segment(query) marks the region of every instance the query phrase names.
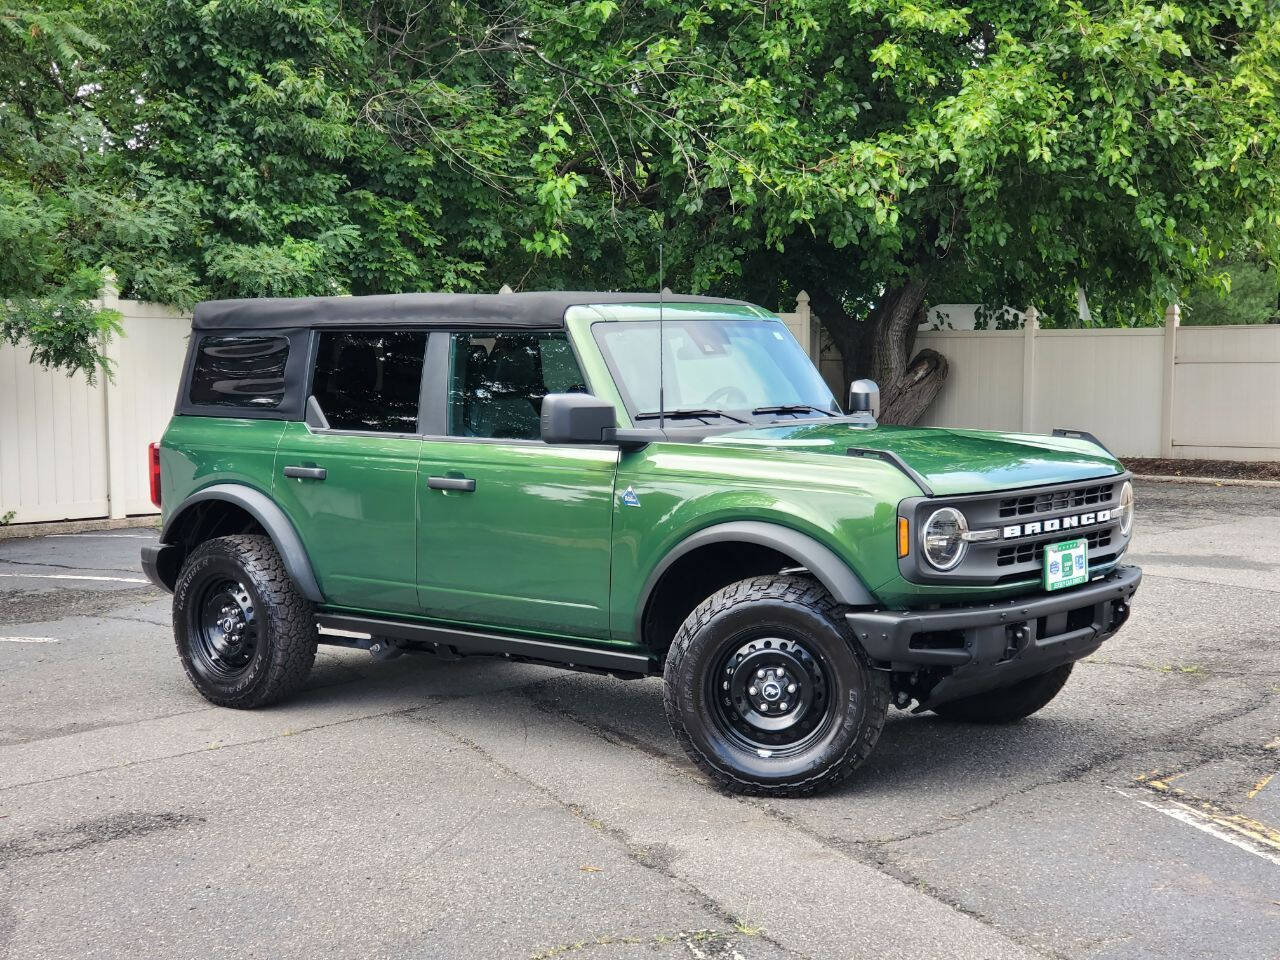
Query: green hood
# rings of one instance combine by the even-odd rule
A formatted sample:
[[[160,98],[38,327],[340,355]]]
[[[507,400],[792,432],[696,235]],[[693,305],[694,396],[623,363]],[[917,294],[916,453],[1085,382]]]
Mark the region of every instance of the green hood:
[[[894,453],[923,478],[936,495],[949,495],[986,492],[1105,477],[1123,471],[1120,463],[1098,446],[1088,441],[1049,436],[957,429],[881,426],[866,429],[843,421],[802,421],[792,424],[740,430],[708,437],[703,443],[719,446],[750,447],[810,454],[849,455],[848,450],[858,448]]]

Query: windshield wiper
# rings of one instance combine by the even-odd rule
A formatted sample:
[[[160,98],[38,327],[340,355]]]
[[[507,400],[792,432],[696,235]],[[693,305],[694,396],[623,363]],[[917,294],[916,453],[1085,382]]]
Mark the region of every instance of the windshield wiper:
[[[638,414],[634,419],[640,420],[666,418],[664,419],[723,418],[745,425],[748,421],[720,410],[710,409],[697,409],[689,408],[664,411],[651,411]]]
[[[796,403],[798,404],[788,404],[757,407],[750,412],[754,415],[773,414],[804,413],[812,411],[820,413],[828,417],[833,417],[837,415],[831,411],[812,405]]]

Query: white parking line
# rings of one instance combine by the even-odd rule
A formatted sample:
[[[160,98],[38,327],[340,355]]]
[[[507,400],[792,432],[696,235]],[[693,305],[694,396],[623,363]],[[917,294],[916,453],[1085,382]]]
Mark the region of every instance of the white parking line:
[[[56,643],[60,642],[57,638],[35,637],[0,637],[0,642],[21,643]]]
[[[159,538],[153,535],[112,534],[81,533],[77,534],[47,534],[44,538],[89,538],[112,539],[140,539],[155,540]]]
[[[42,574],[0,573],[0,577],[36,579],[70,580],[83,581],[98,581],[145,584],[150,582],[144,578],[134,578],[80,575]]]
[[[1195,828],[1205,833],[1280,866],[1280,856],[1267,850],[1268,840],[1229,821],[1219,820],[1204,812],[1181,802],[1170,798],[1160,802],[1152,802],[1116,787],[1109,787],[1115,792],[1144,806]]]

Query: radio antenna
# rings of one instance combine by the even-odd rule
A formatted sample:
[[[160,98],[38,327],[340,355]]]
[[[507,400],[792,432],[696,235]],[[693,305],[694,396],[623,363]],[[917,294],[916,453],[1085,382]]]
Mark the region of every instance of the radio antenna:
[[[665,294],[663,242],[659,240],[659,306],[658,329],[659,391],[659,429],[665,431],[664,362],[664,298]]]

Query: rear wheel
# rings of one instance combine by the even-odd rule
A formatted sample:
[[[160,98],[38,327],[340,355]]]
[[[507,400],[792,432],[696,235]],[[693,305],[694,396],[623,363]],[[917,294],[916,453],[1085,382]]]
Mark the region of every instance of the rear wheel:
[[[1042,709],[1061,691],[1072,671],[1074,663],[1067,663],[1043,674],[1026,679],[1010,686],[941,704],[933,708],[933,712],[946,719],[980,723],[1006,723],[1020,720]]]
[[[256,708],[284,699],[299,690],[308,676],[317,649],[313,606],[297,591],[269,537],[255,535],[238,535],[213,539],[202,544],[186,559],[175,585],[173,608],[174,633],[179,656],[193,684],[206,699],[218,705],[239,708]]]
[[[843,781],[870,753],[883,727],[889,699],[888,677],[871,668],[838,613],[836,603],[821,585],[806,577],[774,576],[741,581],[723,588],[696,608],[679,630],[667,657],[665,699],[667,715],[677,738],[692,760],[723,788],[743,793],[802,796]]]

